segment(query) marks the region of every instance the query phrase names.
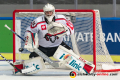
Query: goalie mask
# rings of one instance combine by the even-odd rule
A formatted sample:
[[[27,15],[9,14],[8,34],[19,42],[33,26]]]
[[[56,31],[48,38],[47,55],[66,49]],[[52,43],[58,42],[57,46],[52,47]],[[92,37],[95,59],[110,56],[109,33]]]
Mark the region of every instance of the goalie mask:
[[[48,3],[49,4],[46,4],[43,8],[43,12],[44,10],[45,17],[48,21],[49,23],[52,22],[53,18],[55,15],[55,7],[52,5]]]

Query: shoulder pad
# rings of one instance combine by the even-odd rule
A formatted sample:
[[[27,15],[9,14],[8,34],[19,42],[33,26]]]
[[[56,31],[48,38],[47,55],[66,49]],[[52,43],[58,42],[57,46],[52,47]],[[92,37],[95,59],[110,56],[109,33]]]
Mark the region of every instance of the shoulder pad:
[[[57,15],[57,18],[62,18],[66,19],[67,18],[63,15]]]
[[[31,26],[31,27],[35,27],[37,24],[38,23],[44,21],[44,16],[41,16],[32,21]]]

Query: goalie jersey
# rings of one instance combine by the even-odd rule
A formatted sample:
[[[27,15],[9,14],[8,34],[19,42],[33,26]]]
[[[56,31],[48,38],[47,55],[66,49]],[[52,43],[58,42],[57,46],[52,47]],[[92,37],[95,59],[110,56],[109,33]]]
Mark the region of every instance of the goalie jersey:
[[[58,46],[62,43],[63,39],[63,35],[62,37],[52,36],[50,36],[46,33],[48,33],[47,29],[47,25],[48,25],[45,17],[44,16],[43,14],[42,16],[41,16],[37,18],[33,21],[32,20],[31,26],[27,27],[25,34],[28,32],[35,33],[39,34],[38,35],[38,38],[39,42],[38,42],[40,46],[45,47],[54,47]],[[64,25],[68,28],[67,35],[70,35],[74,33],[74,29],[73,24],[69,21],[71,20],[67,20],[64,15],[58,15],[56,13],[53,19],[54,19],[54,22],[58,22]]]

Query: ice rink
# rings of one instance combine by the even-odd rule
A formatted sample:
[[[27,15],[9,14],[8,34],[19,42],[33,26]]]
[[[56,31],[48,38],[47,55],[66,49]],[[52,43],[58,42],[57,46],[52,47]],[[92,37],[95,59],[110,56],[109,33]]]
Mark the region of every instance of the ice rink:
[[[0,80],[120,80],[120,75],[114,76],[77,76],[74,78],[70,78],[70,76],[64,75],[60,76],[50,75],[44,75],[41,73],[39,73],[35,75],[28,76],[18,75],[20,76],[13,75],[11,71],[0,71]],[[53,73],[51,72],[46,72],[49,73]]]
[[[54,72],[52,73],[52,70],[50,73],[49,71],[45,73],[47,74],[47,75],[43,74],[41,73],[43,72],[40,73],[28,76],[18,75],[14,75],[13,76],[12,71],[0,71],[0,80],[120,80],[120,75],[119,74],[116,76],[77,76],[74,78],[70,78],[70,76],[65,74],[63,74],[60,76],[56,75]],[[48,75],[49,74],[52,74],[52,75]],[[53,73],[55,74],[54,76]]]
[[[61,69],[63,70],[53,69],[47,69],[43,71],[40,71],[39,73],[31,75],[13,75],[13,70],[12,72],[13,67],[11,66],[6,62],[2,62],[4,61],[0,62],[0,80],[120,80],[120,72],[118,72],[118,74],[114,76],[109,76],[103,75],[105,76],[101,75],[97,76],[96,74],[96,76],[90,75],[86,76],[85,75],[83,76],[79,76],[81,75],[74,77],[76,78],[71,78],[69,75],[70,71],[73,71],[71,70],[65,70]]]

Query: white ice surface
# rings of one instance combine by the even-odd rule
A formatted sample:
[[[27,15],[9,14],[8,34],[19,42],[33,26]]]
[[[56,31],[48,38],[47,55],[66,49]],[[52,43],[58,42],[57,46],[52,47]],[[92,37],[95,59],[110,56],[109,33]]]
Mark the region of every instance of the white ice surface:
[[[9,64],[5,62],[4,65],[1,61],[0,64],[0,80],[120,80],[120,74],[119,74],[116,76],[77,76],[74,78],[70,78],[69,74],[70,70],[64,70],[50,69],[52,70],[47,69],[36,74],[27,76],[23,75],[13,75],[12,69],[13,69]],[[12,70],[8,70],[4,68],[8,68]]]

